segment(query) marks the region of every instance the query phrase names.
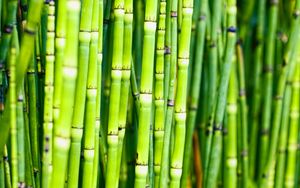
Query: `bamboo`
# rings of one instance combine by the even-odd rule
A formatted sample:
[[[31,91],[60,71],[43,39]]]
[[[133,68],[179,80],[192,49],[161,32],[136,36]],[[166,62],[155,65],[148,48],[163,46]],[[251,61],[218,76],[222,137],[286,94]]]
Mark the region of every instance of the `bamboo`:
[[[175,127],[174,126],[175,132],[174,149],[171,157],[170,174],[171,180],[170,187],[180,187],[180,181],[182,173],[183,157],[185,145],[186,119],[186,106],[188,83],[188,73],[190,45],[191,35],[192,19],[193,9],[193,0],[183,0],[182,5],[182,19],[181,32],[179,37],[178,54],[177,66],[178,66],[176,91],[174,111]]]
[[[184,154],[183,169],[183,173],[181,183],[181,187],[186,187],[187,179],[190,169],[192,150],[192,139],[195,126],[196,122],[196,117],[198,112],[198,108],[200,93],[202,73],[202,67],[204,52],[205,35],[206,23],[206,17],[208,6],[208,2],[205,0],[200,2],[201,8],[198,20],[196,34],[196,39],[195,44],[197,44],[195,47],[195,64],[193,70],[190,91],[190,98],[189,109],[187,119],[187,128],[185,144],[186,143]]]
[[[146,183],[146,179],[148,171],[149,142],[149,135],[151,119],[152,97],[153,77],[154,61],[155,39],[156,26],[157,8],[157,0],[145,0],[145,10],[144,33],[143,44],[142,67],[141,79],[140,94],[140,99],[139,118],[138,138],[137,147],[137,155],[135,173],[135,187],[145,187]]]
[[[76,0],[69,0],[67,3],[67,7],[68,7],[66,16],[67,16],[66,42],[65,55],[65,60],[63,64],[62,71],[63,75],[62,81],[61,92],[61,103],[58,122],[54,129],[53,154],[53,174],[55,174],[52,179],[51,187],[63,187],[67,170],[67,163],[70,145],[71,127],[72,118],[75,93],[76,80],[77,76],[77,62],[78,40],[79,24],[80,2]]]
[[[232,62],[232,58],[234,50],[234,46],[236,41],[236,0],[227,0],[227,25],[226,44],[224,58],[224,62],[221,71],[221,76],[219,84],[219,89],[215,114],[214,125],[214,133],[212,141],[212,146],[209,161],[207,176],[205,176],[205,187],[213,187],[216,185],[218,173],[220,168],[222,147],[222,124],[224,116],[228,85]]]
[[[164,64],[165,60],[164,57],[165,47],[166,13],[166,0],[160,0],[159,7],[159,15],[157,31],[156,47],[155,70],[155,76],[154,97],[155,101],[154,102],[155,105],[154,110],[154,173],[155,177],[154,182],[154,186],[158,188],[159,182],[159,178],[161,165],[161,161],[163,142],[164,133],[165,111],[164,85],[164,79],[165,75],[164,70]]]
[[[290,35],[286,46],[284,52],[283,61],[281,66],[277,85],[275,93],[274,104],[274,108],[273,113],[274,117],[272,120],[273,127],[271,133],[271,138],[267,161],[267,162],[264,166],[263,174],[260,177],[259,187],[264,187],[268,179],[268,176],[272,168],[272,164],[274,164],[276,157],[275,153],[277,149],[278,139],[280,124],[280,119],[282,111],[282,100],[285,89],[285,85],[287,77],[287,73],[291,66],[292,68],[295,61],[293,61],[294,56],[292,52],[294,51],[296,43],[295,42],[298,37],[298,33],[300,28],[299,18],[297,13],[300,7],[300,1],[297,0],[295,5],[294,12],[295,16],[294,16],[291,24]]]
[[[119,118],[118,114],[120,113],[120,103],[121,81],[122,75],[123,53],[123,49],[124,23],[124,16],[125,12],[124,7],[124,0],[115,0],[113,7],[114,20],[113,41],[113,48],[111,70],[111,82],[109,103],[108,122],[107,134],[108,152],[107,170],[106,179],[106,187],[117,187],[118,185],[117,175],[115,175],[118,169],[118,130]]]
[[[43,124],[44,130],[43,135],[44,139],[43,144],[42,169],[42,187],[49,187],[52,174],[52,144],[53,140],[52,136],[53,130],[53,98],[54,84],[53,86],[54,80],[54,65],[55,57],[54,53],[55,49],[55,6],[54,1],[48,2],[48,13],[47,28],[46,57],[45,80],[45,84],[44,91],[45,89],[44,102],[44,115],[43,113],[44,120]]]

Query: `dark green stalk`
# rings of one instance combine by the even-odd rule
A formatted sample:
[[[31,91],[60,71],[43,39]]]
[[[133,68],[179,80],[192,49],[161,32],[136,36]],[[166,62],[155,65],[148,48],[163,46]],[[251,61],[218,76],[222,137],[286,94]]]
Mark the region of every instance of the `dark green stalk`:
[[[206,15],[208,7],[208,3],[206,0],[202,0],[200,6],[201,6],[200,13],[198,20],[196,32],[196,39],[195,44],[197,44],[195,47],[195,59],[192,78],[191,81],[190,93],[191,93],[190,97],[189,110],[187,118],[187,129],[185,142],[185,146],[183,166],[183,173],[181,183],[181,187],[186,187],[187,183],[187,179],[190,174],[191,159],[192,153],[192,139],[197,116],[198,108],[200,93],[202,73],[202,68],[204,49],[205,38],[206,20]]]
[[[53,154],[53,174],[55,174],[52,179],[51,187],[55,187],[60,188],[64,186],[65,176],[67,173],[68,158],[70,146],[71,127],[73,112],[73,108],[71,108],[74,104],[76,84],[77,72],[78,39],[80,10],[80,2],[76,0],[67,0],[67,15],[66,38],[66,44],[64,61],[62,67],[62,83],[61,90],[62,94],[60,99],[61,103],[58,121],[54,129]]]
[[[218,50],[217,46],[218,42],[218,30],[220,27],[221,22],[221,18],[222,0],[213,0],[212,3],[211,28],[211,35],[209,39],[208,50],[208,77],[209,83],[207,91],[208,95],[207,96],[207,107],[206,105],[207,111],[207,117],[204,118],[206,118],[207,132],[205,144],[205,149],[206,147],[204,154],[205,155],[204,160],[204,185],[206,182],[207,177],[208,173],[209,158],[211,147],[213,134],[212,136],[213,129],[212,131],[212,125],[214,117],[215,106],[217,86],[218,70]]]
[[[259,140],[260,145],[258,155],[259,160],[258,173],[261,177],[267,159],[269,144],[269,132],[271,124],[272,100],[273,75],[274,63],[273,64],[274,57],[275,35],[276,30],[277,26],[278,8],[278,1],[269,0],[269,15],[267,31],[268,34],[266,40],[264,62],[263,72],[264,70],[263,77],[263,87],[265,91],[262,97],[262,117],[260,131],[260,142]]]
[[[228,86],[232,62],[232,57],[234,53],[234,47],[236,40],[236,0],[227,0],[227,28],[225,52],[223,61],[224,61],[223,65],[221,69],[221,75],[219,85],[219,89],[217,99],[215,115],[214,124],[214,132],[212,141],[212,145],[207,172],[207,176],[205,176],[205,187],[215,187],[216,185],[218,175],[220,167],[221,160],[222,146],[222,124],[224,116],[227,96]]]
[[[166,0],[165,27],[165,37],[164,60],[164,82],[164,98],[165,110],[167,106],[168,93],[169,91],[170,70],[171,50],[171,0]]]
[[[27,73],[28,96],[28,100],[29,114],[28,112],[29,119],[30,139],[33,164],[34,172],[36,176],[35,177],[35,183],[38,185],[40,182],[40,155],[39,157],[40,152],[39,139],[40,131],[39,133],[38,108],[38,87],[37,82],[38,80],[37,75],[37,71],[36,62],[33,58],[28,66]]]
[[[256,31],[256,47],[254,53],[254,68],[253,95],[252,100],[250,106],[251,107],[250,112],[250,121],[251,126],[250,130],[249,155],[249,175],[251,178],[255,178],[255,171],[257,163],[256,160],[257,149],[257,145],[259,125],[259,120],[261,104],[261,99],[262,97],[260,92],[261,90],[261,70],[263,62],[264,33],[265,27],[265,8],[266,0],[260,0],[257,4],[258,11],[257,16],[258,21]]]

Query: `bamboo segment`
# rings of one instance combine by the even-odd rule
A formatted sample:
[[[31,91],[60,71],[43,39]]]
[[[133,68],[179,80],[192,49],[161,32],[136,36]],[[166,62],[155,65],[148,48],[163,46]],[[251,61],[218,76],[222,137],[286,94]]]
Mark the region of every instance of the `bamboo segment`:
[[[48,3],[48,16],[47,25],[46,58],[45,84],[44,91],[45,89],[44,104],[44,120],[43,124],[44,132],[43,152],[42,161],[42,187],[49,187],[52,174],[52,149],[53,135],[52,137],[53,129],[53,105],[54,77],[55,45],[55,5],[53,0]]]
[[[155,43],[156,22],[157,12],[157,0],[145,0],[145,11],[144,32],[143,45],[142,68],[141,78],[140,95],[140,99],[139,118],[138,138],[137,147],[137,155],[135,173],[135,187],[145,187],[146,183],[146,179],[148,172],[149,141],[149,135],[151,119],[152,97],[153,78]]]
[[[113,7],[114,20],[113,41],[113,49],[111,69],[111,82],[109,104],[109,111],[107,135],[108,151],[107,171],[106,178],[106,187],[118,187],[118,182],[117,177],[115,174],[118,169],[118,133],[119,117],[120,116],[116,115],[120,113],[120,98],[122,73],[123,55],[123,46],[124,40],[123,42],[124,30],[124,16],[125,12],[124,7],[124,0],[115,0]]]
[[[70,147],[71,125],[72,121],[74,100],[75,96],[75,92],[77,73],[77,58],[78,46],[77,48],[78,40],[79,24],[80,2],[76,0],[69,0],[67,3],[68,10],[66,15],[67,17],[66,42],[65,55],[65,60],[63,64],[62,70],[63,76],[62,80],[61,103],[58,122],[54,129],[53,156],[53,174],[56,174],[52,179],[51,187],[64,187],[65,177],[67,173],[67,164],[69,151]]]
[[[178,66],[176,91],[174,111],[175,127],[174,126],[175,132],[174,149],[171,157],[170,174],[171,180],[170,187],[180,187],[180,181],[182,173],[183,158],[185,143],[186,121],[186,106],[188,83],[187,84],[188,74],[189,58],[190,48],[191,30],[192,24],[193,4],[193,0],[183,0],[182,5],[182,19],[181,32],[179,37],[177,66]]]
[[[155,187],[159,187],[159,178],[161,165],[161,161],[163,142],[164,133],[165,111],[164,85],[164,80],[165,76],[164,71],[164,66],[165,58],[164,60],[165,45],[165,41],[166,9],[166,4],[167,4],[165,0],[161,0],[159,4],[159,17],[157,31],[156,51],[155,68],[155,76],[154,97],[155,101],[154,102],[155,106],[154,113],[154,173],[155,177],[154,182]]]

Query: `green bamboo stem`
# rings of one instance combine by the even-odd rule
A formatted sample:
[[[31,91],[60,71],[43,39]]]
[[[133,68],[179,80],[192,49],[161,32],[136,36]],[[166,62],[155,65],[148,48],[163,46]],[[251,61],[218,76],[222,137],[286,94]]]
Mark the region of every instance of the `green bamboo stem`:
[[[300,28],[300,25],[298,13],[300,6],[300,1],[297,0],[295,5],[294,12],[294,16],[292,22],[291,20],[291,25],[289,38],[284,51],[283,61],[280,70],[277,86],[275,92],[273,115],[272,123],[273,127],[271,133],[271,137],[269,150],[268,155],[267,162],[264,166],[263,174],[260,177],[259,187],[264,187],[268,179],[268,176],[272,168],[272,164],[275,164],[277,145],[278,145],[278,141],[280,125],[280,121],[282,110],[282,100],[285,89],[285,86],[287,78],[287,73],[296,61],[293,61],[294,55],[293,51],[295,50],[296,42],[298,37],[298,33]]]
[[[216,185],[218,174],[220,168],[222,147],[222,124],[224,116],[227,96],[228,85],[230,74],[232,62],[232,58],[234,50],[234,46],[236,41],[236,0],[227,0],[227,28],[225,52],[223,61],[224,61],[223,65],[221,69],[221,75],[219,84],[219,88],[216,106],[215,116],[214,123],[214,132],[212,141],[212,145],[207,172],[207,176],[205,176],[205,187],[213,187]]]
[[[167,107],[167,101],[168,97],[170,76],[171,52],[171,0],[166,0],[165,25],[165,41],[164,56],[165,54],[164,61],[164,87],[164,98],[165,110]]]
[[[254,179],[256,172],[255,174],[255,169],[257,162],[256,163],[257,149],[257,140],[259,125],[259,119],[261,99],[262,97],[260,92],[261,90],[261,69],[263,61],[264,34],[265,14],[265,7],[266,1],[264,0],[260,0],[262,1],[258,1],[257,5],[258,9],[257,17],[258,21],[256,31],[256,47],[254,53],[254,79],[253,84],[254,82],[253,91],[253,96],[252,101],[250,105],[250,123],[252,128],[250,130],[249,154],[249,176]]]
[[[44,129],[43,136],[44,137],[43,144],[42,167],[42,187],[49,187],[52,174],[52,144],[53,140],[52,136],[53,130],[53,98],[54,84],[53,86],[54,80],[54,69],[55,53],[54,55],[55,47],[55,6],[54,1],[48,2],[48,15],[47,26],[46,57],[45,72],[44,103],[44,113],[43,118],[44,116],[43,129]]]
[[[8,153],[7,149],[8,151],[6,144],[4,147],[3,159],[4,157],[4,162],[5,178],[5,187],[10,188],[12,187],[11,178],[11,169],[9,163]]]
[[[17,118],[16,122],[17,124],[17,132],[18,156],[18,182],[19,180],[18,186],[21,187],[25,187],[25,142],[25,122],[23,108],[24,95],[24,91],[23,90],[18,94],[17,109]],[[0,181],[1,183],[1,179]]]
[[[59,0],[57,4],[56,20],[55,37],[55,54],[54,75],[54,83],[53,114],[54,128],[58,123],[59,115],[61,103],[60,98],[61,100],[62,82],[62,78],[63,74],[62,69],[62,65],[64,61],[64,51],[66,44],[66,35],[67,15],[67,11],[65,8],[67,4],[67,0]]]
[[[122,98],[122,100],[120,100],[120,104],[119,117],[118,128],[119,132],[118,133],[118,149],[117,174],[117,179],[119,179],[121,165],[121,161],[123,154],[124,141],[126,124],[127,120],[127,112],[130,84],[131,67],[132,59],[132,53],[131,55],[132,47],[132,41],[133,35],[132,37],[133,29],[133,1],[131,0],[125,0],[124,5],[125,14],[124,17],[124,33],[123,54],[122,72],[121,83],[121,89],[120,94]]]
[[[16,122],[17,118],[16,113],[16,103],[17,96],[15,80],[16,74],[15,76],[16,68],[15,70],[17,53],[16,44],[16,40],[17,34],[16,27],[14,27],[12,43],[8,53],[9,53],[9,59],[8,57],[9,63],[9,86],[10,94],[9,96],[10,104],[9,108],[10,112],[10,139],[11,149],[10,153],[11,159],[11,181],[12,187],[17,187],[18,185],[18,161],[17,152],[18,148],[17,143],[17,127]]]
[[[180,187],[180,181],[182,173],[183,158],[185,145],[186,119],[186,107],[188,78],[189,54],[190,50],[191,30],[192,24],[193,4],[193,0],[183,0],[182,5],[182,20],[181,31],[179,39],[178,50],[178,56],[177,65],[178,69],[177,76],[176,94],[175,99],[174,116],[175,122],[174,149],[171,157],[170,174],[171,180],[170,187]]]
[[[97,57],[97,86],[96,107],[96,112],[95,139],[95,155],[93,163],[94,168],[93,169],[93,178],[92,187],[95,188],[97,187],[97,183],[101,184],[98,181],[98,177],[100,173],[99,170],[102,170],[98,168],[99,164],[101,164],[101,166],[104,166],[104,161],[103,157],[100,156],[101,152],[100,145],[104,145],[105,144],[103,141],[104,139],[100,132],[101,120],[100,111],[101,113],[101,94],[102,88],[101,90],[102,82],[102,67],[103,53],[102,55],[103,47],[103,10],[103,0],[99,0],[99,9],[98,14],[99,12],[98,19],[98,36]]]
[[[68,170],[68,187],[77,187],[78,185],[79,170],[81,150],[81,143],[83,135],[84,119],[87,96],[87,82],[89,62],[90,49],[91,33],[91,29],[93,8],[93,0],[88,1],[84,1],[82,4],[80,19],[79,43],[78,70],[78,78],[76,82],[76,88],[74,108],[74,114],[72,120],[72,129],[71,136],[72,138],[70,152],[70,156],[71,156],[69,164],[70,168]]]
[[[67,18],[66,37],[65,60],[62,69],[63,76],[61,90],[62,94],[60,99],[61,103],[58,122],[54,129],[53,154],[53,174],[55,174],[52,179],[51,187],[64,187],[65,177],[67,173],[67,164],[70,145],[71,127],[73,112],[73,108],[75,95],[77,72],[78,38],[79,26],[80,6],[80,2],[76,0],[69,0],[67,3]]]
[[[5,178],[4,165],[4,161],[2,156],[0,159],[0,188],[5,188]]]
[[[149,143],[149,135],[151,119],[152,98],[153,76],[154,63],[155,41],[156,26],[157,10],[157,0],[146,0],[145,3],[145,9],[144,32],[143,45],[142,66],[140,94],[139,123],[138,132],[137,153],[135,173],[135,187],[145,187],[146,183],[146,179],[148,172]]]
[[[171,21],[170,25],[171,25],[170,31],[171,39],[171,45],[169,49],[166,49],[167,54],[170,53],[170,66],[169,75],[165,75],[169,77],[168,90],[166,115],[165,116],[164,133],[162,153],[161,160],[161,167],[159,183],[159,187],[164,187],[168,186],[169,176],[170,168],[169,170],[170,162],[170,158],[171,138],[173,121],[174,109],[175,92],[176,78],[177,56],[177,37],[178,39],[177,32],[177,12],[178,6],[177,8],[178,0],[174,0],[172,1],[168,1],[171,10],[170,11]],[[166,32],[166,39],[168,37]]]
[[[292,83],[292,93],[290,110],[289,117],[289,127],[288,134],[287,149],[286,170],[285,176],[284,187],[295,187],[296,166],[297,154],[297,143],[299,128],[299,112],[300,106],[299,108],[300,98],[300,72],[299,53],[297,53],[297,63]]]
[[[123,47],[124,41],[123,43],[124,29],[124,16],[125,12],[124,7],[124,0],[115,0],[113,7],[114,20],[113,41],[113,49],[111,69],[111,85],[110,89],[109,110],[108,125],[107,132],[108,154],[107,168],[106,181],[106,187],[118,187],[118,180],[115,174],[118,169],[118,132],[119,118],[118,114],[120,113],[120,103],[121,81],[122,75],[123,53]]]
[[[275,187],[283,187],[284,183],[285,170],[286,162],[286,156],[288,135],[289,123],[289,115],[291,103],[292,87],[293,79],[293,75],[290,73],[294,71],[289,71],[288,75],[288,79],[286,84],[286,88],[284,94],[282,111],[281,120],[280,132],[278,144],[277,155],[278,155],[276,165],[275,183]]]
[[[196,118],[198,110],[198,108],[200,93],[202,73],[202,67],[204,52],[205,35],[206,23],[206,15],[208,6],[208,2],[205,0],[200,3],[201,7],[197,25],[196,34],[196,39],[195,44],[197,44],[195,47],[195,64],[193,70],[193,74],[191,78],[191,86],[189,90],[191,94],[190,97],[189,110],[187,118],[187,129],[185,142],[185,146],[183,166],[183,173],[181,183],[181,187],[186,187],[187,183],[187,179],[190,173],[191,160],[192,152],[192,142],[193,134],[196,122]]]
[[[37,71],[36,62],[33,58],[28,66],[27,73],[28,97],[28,104],[29,114],[28,112],[29,121],[30,139],[33,164],[34,174],[36,175],[34,179],[36,184],[40,184],[40,159],[39,152],[40,154],[39,139],[40,134],[39,130],[38,111],[38,87],[37,82],[38,80],[37,75]]]
[[[231,72],[230,76],[227,100],[226,112],[227,116],[227,139],[224,144],[225,166],[224,177],[224,187],[230,188],[234,188],[237,187],[237,162],[238,164],[237,157],[237,119],[238,107],[237,100],[238,88],[235,68],[234,71]],[[236,67],[235,65],[234,68]]]
[[[241,124],[241,133],[242,147],[240,151],[241,158],[242,162],[242,186],[244,187],[248,187],[249,185],[249,180],[248,182],[249,176],[249,172],[248,141],[248,118],[247,120],[248,111],[246,97],[245,73],[244,58],[242,49],[240,44],[238,43],[236,47],[236,48],[238,68],[239,98],[238,96],[239,102],[239,107],[240,119],[239,123]]]
[[[89,57],[88,72],[86,94],[86,103],[85,120],[84,135],[83,156],[84,154],[83,163],[83,179],[82,184],[83,186],[92,187],[93,176],[90,175],[93,174],[93,166],[95,155],[95,138],[96,114],[97,108],[96,110],[97,90],[97,80],[98,76],[97,73],[97,69],[98,65],[97,64],[98,42],[98,36],[99,14],[99,0],[94,0],[93,5],[92,13],[91,33],[90,50]]]
[[[207,131],[205,145],[204,170],[204,184],[205,184],[208,171],[209,159],[212,141],[212,122],[214,118],[215,104],[216,99],[217,81],[218,57],[217,44],[218,34],[218,30],[220,26],[221,22],[221,10],[222,6],[221,0],[213,0],[211,6],[212,6],[211,25],[211,35],[209,40],[208,59],[209,62],[208,67],[208,77],[209,83],[207,91],[208,95],[207,96],[207,118],[206,116]]]
[[[258,154],[259,162],[259,167],[258,173],[260,177],[263,173],[263,169],[267,159],[269,144],[269,132],[271,124],[272,95],[273,79],[273,71],[274,67],[273,63],[274,57],[275,35],[276,30],[277,26],[278,8],[278,1],[270,1],[269,6],[269,15],[267,31],[268,33],[266,40],[265,49],[265,53],[269,55],[264,56],[264,64],[263,71],[264,69],[263,78],[263,85],[265,93],[262,97],[262,117],[260,131],[260,145]]]
[[[166,12],[166,0],[161,0],[159,3],[159,14],[157,32],[156,50],[155,69],[155,76],[154,97],[155,101],[154,102],[155,106],[154,111],[154,173],[155,177],[154,182],[154,186],[158,188],[159,182],[159,178],[161,165],[161,161],[163,142],[164,133],[165,111],[164,85],[164,76],[165,78],[164,69],[164,63],[165,59],[164,58],[165,46]]]

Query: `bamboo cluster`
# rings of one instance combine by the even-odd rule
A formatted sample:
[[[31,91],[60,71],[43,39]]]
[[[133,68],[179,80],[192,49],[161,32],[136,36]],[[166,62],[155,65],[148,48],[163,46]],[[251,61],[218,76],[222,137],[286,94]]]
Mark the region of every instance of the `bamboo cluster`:
[[[0,0],[0,188],[78,188],[111,188],[124,187],[149,188],[181,187],[214,188],[218,187],[233,188],[300,188],[300,8],[300,0],[85,0]]]

